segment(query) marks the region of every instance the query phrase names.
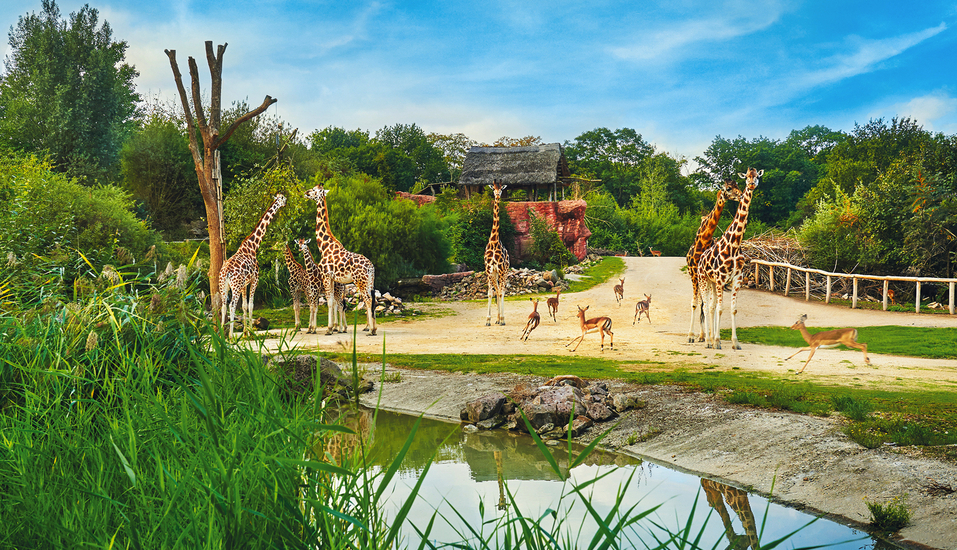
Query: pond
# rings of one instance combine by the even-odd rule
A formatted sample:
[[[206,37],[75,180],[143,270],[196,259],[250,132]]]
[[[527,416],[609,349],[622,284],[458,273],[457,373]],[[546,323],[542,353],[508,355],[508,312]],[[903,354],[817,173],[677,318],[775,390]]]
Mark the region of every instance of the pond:
[[[597,450],[568,472],[569,450],[566,442],[549,448],[559,468],[569,481],[563,481],[530,436],[497,430],[468,433],[459,425],[425,418],[422,422],[410,449],[391,485],[385,511],[392,518],[408,497],[430,459],[434,458],[409,515],[409,521],[421,530],[438,511],[429,539],[437,544],[467,540],[475,543],[475,532],[483,533],[483,538],[496,540],[495,525],[519,515],[539,519],[552,509],[563,522],[557,530],[561,547],[586,547],[597,529],[588,506],[604,518],[617,505],[635,516],[656,507],[646,518],[621,531],[621,548],[650,548],[682,529],[689,529],[691,539],[701,534],[700,548],[757,548],[789,535],[780,548],[797,548],[824,545],[842,550],[894,549],[898,546],[873,538],[865,532],[782,505],[744,490],[623,454]],[[374,432],[371,456],[375,468],[383,468],[399,454],[417,417],[392,412],[363,410],[350,423],[364,433]],[[412,525],[405,530],[409,547],[419,546]],[[571,450],[573,462],[583,449],[577,445]],[[541,523],[546,530],[553,529],[550,517]],[[580,495],[573,487],[586,484]]]

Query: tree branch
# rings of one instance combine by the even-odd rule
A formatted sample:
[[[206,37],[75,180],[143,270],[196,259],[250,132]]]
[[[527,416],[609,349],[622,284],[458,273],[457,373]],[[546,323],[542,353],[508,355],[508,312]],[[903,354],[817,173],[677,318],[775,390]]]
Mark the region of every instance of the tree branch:
[[[207,61],[211,76],[211,103],[209,116],[210,124],[215,138],[218,135],[221,123],[221,99],[223,55],[228,44],[219,45],[215,56],[212,47],[213,41],[206,41],[205,44]]]
[[[216,142],[217,147],[228,140],[231,135],[241,124],[262,113],[270,106],[279,101],[266,94],[264,101],[260,106],[244,115],[232,123],[226,131],[222,134],[222,138]]]
[[[188,61],[191,78],[191,84],[192,97],[197,119],[198,126],[204,137],[204,144],[208,146],[206,138],[209,129],[204,110],[202,105],[199,74],[197,65],[195,59],[190,56]]]
[[[165,52],[169,58],[174,78],[181,100],[184,110],[189,140],[189,147],[196,166],[202,166],[202,156],[199,150],[196,138],[195,125],[185,88],[182,81],[182,76],[177,63],[175,50],[166,49]]]

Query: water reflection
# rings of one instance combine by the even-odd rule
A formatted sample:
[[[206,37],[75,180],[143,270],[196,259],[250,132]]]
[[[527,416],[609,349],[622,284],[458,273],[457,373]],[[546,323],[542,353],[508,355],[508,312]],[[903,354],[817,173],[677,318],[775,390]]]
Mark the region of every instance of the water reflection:
[[[518,513],[537,518],[553,508],[569,527],[594,524],[584,506],[550,466],[530,437],[501,431],[464,433],[459,425],[424,419],[390,489],[391,495],[386,514],[393,514],[406,499],[428,460],[436,457],[409,515],[410,521],[421,528],[437,510],[448,522],[437,526],[430,537],[442,541],[460,541],[471,526],[483,527]],[[606,452],[594,452],[584,463],[569,470],[570,458],[567,443],[550,448],[562,472],[568,474],[572,484],[591,482],[584,494],[599,513],[606,514],[617,506],[643,511],[659,505],[653,521],[624,534],[623,548],[644,547],[644,542],[666,535],[655,523],[676,531],[691,519],[692,533],[703,532],[707,547],[721,547],[719,541],[726,538],[729,549],[755,549],[807,525],[785,543],[786,548],[826,544],[841,550],[877,550],[896,547],[872,540],[860,531],[822,519],[812,523],[812,515],[773,503],[732,486],[678,472],[628,456]],[[347,424],[372,443],[370,454],[373,463],[380,468],[391,462],[405,444],[415,417],[380,411],[373,427],[371,411],[357,411],[346,417]],[[334,457],[356,447],[358,436],[336,436],[337,441],[327,443],[325,451]],[[593,534],[583,531],[576,535],[586,542]],[[571,461],[582,448],[572,446]],[[702,492],[709,507],[703,507]]]

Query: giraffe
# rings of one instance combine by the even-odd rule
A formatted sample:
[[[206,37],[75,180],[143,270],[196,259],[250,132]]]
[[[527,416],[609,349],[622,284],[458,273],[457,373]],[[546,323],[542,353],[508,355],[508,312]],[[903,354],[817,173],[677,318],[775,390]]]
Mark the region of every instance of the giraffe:
[[[258,281],[259,268],[257,258],[257,251],[268,226],[280,208],[286,204],[286,198],[282,193],[277,193],[271,206],[265,211],[253,232],[242,242],[236,252],[224,262],[219,274],[221,289],[221,324],[221,329],[226,321],[226,300],[232,290],[232,296],[229,307],[229,338],[233,339],[235,312],[241,296],[243,300],[243,311],[244,335],[248,329],[248,324],[253,310],[254,294]],[[244,294],[248,286],[248,297]]]
[[[320,297],[324,296],[323,280],[319,267],[315,262],[308,246],[309,239],[300,238],[295,241],[303,255],[307,279],[306,294],[310,309],[309,323],[307,333],[315,333],[317,323],[316,318]],[[336,308],[335,320],[336,332],[347,332],[347,326],[344,302],[344,294],[345,284],[335,283],[335,306],[327,304],[329,308]]]
[[[488,282],[488,309],[486,326],[491,326],[492,301],[494,295],[498,308],[498,316],[495,325],[505,325],[504,314],[504,299],[510,267],[508,253],[499,238],[499,203],[503,190],[508,186],[502,185],[501,180],[493,180],[492,190],[493,196],[492,227],[488,243],[485,250],[484,257],[485,269]]]
[[[295,323],[295,330],[298,331],[301,326],[300,318],[301,302],[301,298],[305,295],[308,302],[309,282],[309,276],[303,266],[297,262],[293,253],[287,243],[284,247],[284,257],[289,273],[289,286],[292,297]]]
[[[717,511],[725,528],[725,533],[730,544],[729,548],[735,549],[760,548],[760,543],[755,518],[750,505],[747,492],[730,486],[707,479],[701,478],[701,484],[706,494],[708,504]],[[725,506],[725,501],[738,517],[746,535],[739,535],[735,533],[731,518]]]
[[[702,253],[698,265],[699,290],[702,294],[703,302],[707,303],[706,326],[707,331],[706,348],[721,349],[720,338],[720,317],[723,306],[724,285],[731,285],[731,309],[732,349],[741,349],[736,336],[736,301],[746,260],[740,251],[741,240],[747,226],[750,202],[763,170],[758,171],[750,167],[746,174],[738,174],[746,179],[746,187],[740,200],[735,217],[722,236],[712,246]]]
[[[335,283],[347,284],[351,282],[356,285],[358,294],[365,304],[367,313],[367,326],[362,330],[369,331],[369,336],[376,335],[374,284],[375,268],[371,261],[359,254],[348,251],[332,233],[325,198],[328,192],[319,184],[305,193],[306,197],[317,203],[316,225],[316,241],[321,257],[318,265],[326,295],[329,315],[326,335],[333,333],[335,318],[341,306],[335,299]]]
[[[699,320],[700,332],[697,341],[701,342],[705,340],[704,328],[705,324],[704,315],[704,308],[698,283],[697,268],[702,253],[712,245],[714,233],[721,216],[725,204],[727,200],[739,201],[742,193],[733,179],[729,179],[724,181],[724,187],[718,191],[715,205],[709,214],[703,216],[693,244],[686,255],[686,261],[692,284],[692,313],[691,324],[688,335],[688,343],[694,343],[695,313],[699,303],[702,301]]]

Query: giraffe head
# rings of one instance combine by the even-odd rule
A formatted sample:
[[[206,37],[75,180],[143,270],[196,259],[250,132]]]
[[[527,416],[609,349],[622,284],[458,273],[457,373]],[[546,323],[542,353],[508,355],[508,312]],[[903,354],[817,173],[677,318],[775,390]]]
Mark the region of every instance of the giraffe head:
[[[507,186],[502,184],[502,180],[497,179],[493,180],[493,184],[488,187],[493,191],[495,200],[500,200],[502,193]]]
[[[310,240],[305,238],[299,238],[295,240],[296,245],[300,248],[307,247]]]
[[[732,179],[725,179],[723,188],[718,191],[718,201],[723,204],[728,200],[739,201],[743,194],[736,181]]]
[[[276,209],[282,208],[286,205],[287,201],[286,197],[281,193],[277,193],[274,198],[274,204]]]
[[[759,171],[751,167],[749,167],[746,173],[739,173],[738,175],[746,180],[747,191],[753,191],[758,185],[758,180],[763,174],[764,170]]]
[[[305,192],[305,197],[319,203],[319,201],[325,197],[328,191],[323,188],[321,184],[320,184]]]

